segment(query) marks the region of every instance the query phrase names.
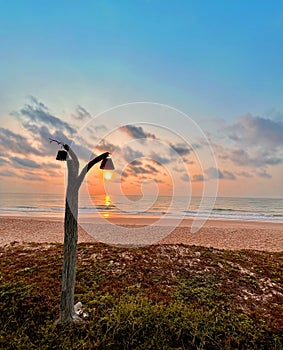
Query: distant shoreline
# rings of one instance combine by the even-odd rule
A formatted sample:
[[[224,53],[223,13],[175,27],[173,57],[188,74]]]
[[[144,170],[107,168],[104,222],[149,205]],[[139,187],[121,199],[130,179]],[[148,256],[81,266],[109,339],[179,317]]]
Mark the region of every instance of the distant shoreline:
[[[176,228],[170,218],[167,222],[162,222],[162,227],[157,223],[152,227],[154,219],[150,218],[113,218],[108,221],[100,219],[91,221],[86,217],[81,217],[80,224],[84,227],[79,229],[79,242],[90,242],[101,241],[109,244],[120,245],[124,243],[131,245],[131,236],[136,234],[135,229],[145,227],[149,231],[144,231],[148,237],[138,242],[145,242],[144,245],[151,244],[181,244],[202,246],[233,250],[248,249],[276,252],[283,251],[283,223],[260,222],[252,221],[208,220],[202,228],[197,233],[191,233],[190,228],[192,223],[192,219],[183,219]],[[1,215],[0,218],[0,247],[15,242],[21,244],[25,242],[52,243],[63,243],[63,218],[46,217],[8,216]],[[88,234],[85,229],[89,225],[94,228],[94,236]],[[143,237],[143,231],[140,229],[138,238]],[[126,236],[123,230],[128,227]],[[153,233],[151,238],[151,228]]]

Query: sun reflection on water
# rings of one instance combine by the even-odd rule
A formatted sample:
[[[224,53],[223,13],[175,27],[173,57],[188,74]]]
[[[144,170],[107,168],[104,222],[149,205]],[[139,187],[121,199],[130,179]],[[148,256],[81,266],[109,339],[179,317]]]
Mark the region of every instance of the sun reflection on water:
[[[107,208],[108,207],[112,204],[111,200],[110,195],[105,195],[104,200],[104,204]]]
[[[106,194],[104,198],[104,206],[106,210],[109,210],[112,204],[112,202],[110,197],[111,196]],[[106,218],[110,218],[111,215],[110,212],[102,212],[102,216]]]

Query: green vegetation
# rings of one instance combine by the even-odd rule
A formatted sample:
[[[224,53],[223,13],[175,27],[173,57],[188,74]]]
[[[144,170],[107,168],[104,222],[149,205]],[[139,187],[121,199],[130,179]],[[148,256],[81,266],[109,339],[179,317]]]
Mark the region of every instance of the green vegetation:
[[[163,245],[134,249],[119,248],[98,244],[80,244],[78,250],[76,301],[82,302],[89,317],[83,323],[71,326],[56,325],[55,321],[59,315],[59,306],[62,259],[62,244],[28,244],[22,246],[15,244],[0,249],[1,259],[1,280],[0,349],[115,349],[224,349],[283,349],[283,253],[273,253],[254,251],[228,251],[193,246],[175,245]]]

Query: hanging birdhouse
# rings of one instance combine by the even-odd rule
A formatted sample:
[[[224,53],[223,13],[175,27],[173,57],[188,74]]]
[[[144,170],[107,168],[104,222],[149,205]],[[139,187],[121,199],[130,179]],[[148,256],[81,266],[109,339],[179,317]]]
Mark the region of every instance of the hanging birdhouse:
[[[56,160],[62,161],[66,161],[68,156],[68,152],[64,150],[59,150],[57,154]]]
[[[100,169],[105,170],[114,170],[114,165],[112,160],[110,156],[107,156],[109,157],[103,159],[100,166]]]

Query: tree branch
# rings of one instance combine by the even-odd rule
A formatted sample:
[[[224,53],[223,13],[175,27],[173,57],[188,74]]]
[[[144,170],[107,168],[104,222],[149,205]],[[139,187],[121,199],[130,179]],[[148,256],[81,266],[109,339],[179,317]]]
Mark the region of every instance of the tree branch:
[[[55,141],[58,145],[62,145],[63,147],[68,153],[71,159],[67,160],[68,172],[69,175],[71,180],[72,186],[77,184],[77,188],[78,190],[85,177],[88,171],[97,163],[108,157],[110,153],[106,152],[98,156],[89,162],[82,170],[80,174],[81,175],[78,175],[79,169],[79,161],[76,154],[75,153],[68,144],[63,144],[62,142],[55,139],[49,138],[50,143]]]
[[[89,162],[82,170],[78,178],[78,185],[80,188],[80,186],[84,179],[88,171],[97,163],[98,163],[109,156],[110,153],[108,152],[106,152],[98,156]]]
[[[71,158],[74,163],[74,166],[78,168],[79,168],[79,161],[76,155],[70,146],[66,144],[63,145],[63,146],[66,151],[67,151]]]
[[[49,141],[50,143],[55,142],[59,145],[62,145],[63,147],[63,143],[62,142],[55,139],[49,138]]]

